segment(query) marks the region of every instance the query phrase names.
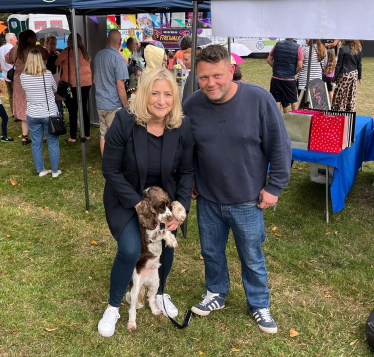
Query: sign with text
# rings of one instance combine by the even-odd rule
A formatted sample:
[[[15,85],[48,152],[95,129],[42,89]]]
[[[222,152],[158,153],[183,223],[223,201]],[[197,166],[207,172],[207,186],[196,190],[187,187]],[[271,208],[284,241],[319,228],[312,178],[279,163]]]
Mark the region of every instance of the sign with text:
[[[62,20],[51,20],[50,23],[50,27],[53,28],[61,28],[61,29],[63,28],[63,24]]]
[[[154,32],[154,39],[161,42],[167,50],[179,50],[180,48],[177,42],[179,39],[185,35],[191,35],[191,31],[190,30],[180,29],[155,29]]]
[[[42,30],[46,28],[47,28],[47,21],[34,21],[35,32],[36,31]]]
[[[321,109],[326,110],[330,109],[330,103],[327,88],[326,83],[320,79],[317,78],[310,81],[309,86],[309,93],[311,104],[311,108],[316,109]]]

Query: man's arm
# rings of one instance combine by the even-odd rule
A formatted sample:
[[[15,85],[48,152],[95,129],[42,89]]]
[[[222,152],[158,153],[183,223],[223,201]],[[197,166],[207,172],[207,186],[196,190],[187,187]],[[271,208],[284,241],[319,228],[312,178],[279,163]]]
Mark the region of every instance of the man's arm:
[[[274,57],[269,54],[268,59],[267,57],[267,62],[272,68],[274,64]]]
[[[124,80],[117,80],[117,90],[122,103],[123,107],[125,107],[128,105],[126,89],[125,88]]]
[[[301,70],[303,66],[303,60],[299,61],[297,61],[297,66],[295,75],[296,74],[298,74]]]

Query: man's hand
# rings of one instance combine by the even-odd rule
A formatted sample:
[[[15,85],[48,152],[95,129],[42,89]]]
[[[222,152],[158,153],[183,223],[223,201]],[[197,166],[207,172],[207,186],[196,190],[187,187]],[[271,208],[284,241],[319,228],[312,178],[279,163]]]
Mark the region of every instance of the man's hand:
[[[198,193],[196,189],[195,182],[193,184],[191,198],[194,200],[196,200],[199,194]]]
[[[261,209],[266,209],[273,206],[277,203],[278,199],[278,197],[273,195],[263,189],[260,191],[259,200],[259,204],[256,206]]]
[[[136,210],[137,212],[141,204],[141,201],[136,205],[134,207]]]

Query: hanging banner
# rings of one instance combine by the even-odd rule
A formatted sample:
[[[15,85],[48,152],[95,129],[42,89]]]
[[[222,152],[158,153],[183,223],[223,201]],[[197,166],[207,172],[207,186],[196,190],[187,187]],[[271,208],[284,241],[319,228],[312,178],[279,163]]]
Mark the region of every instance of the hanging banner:
[[[179,50],[180,48],[178,44],[177,43],[178,40],[185,35],[191,35],[191,31],[190,30],[178,29],[155,29],[154,32],[154,39],[161,42],[167,50]]]
[[[134,14],[122,14],[121,17],[121,29],[137,28],[136,19],[136,15]]]

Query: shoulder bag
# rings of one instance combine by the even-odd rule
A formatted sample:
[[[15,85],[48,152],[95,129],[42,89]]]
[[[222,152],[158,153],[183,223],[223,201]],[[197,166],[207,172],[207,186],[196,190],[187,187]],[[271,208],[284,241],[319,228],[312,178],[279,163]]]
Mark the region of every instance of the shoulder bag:
[[[47,104],[49,116],[48,133],[52,135],[65,135],[67,132],[66,124],[63,118],[59,116],[59,112],[56,116],[51,116],[49,107],[45,81],[44,74],[43,75],[43,80]]]
[[[69,95],[71,99],[72,97],[71,87],[70,80],[70,48],[68,48],[68,82],[62,81],[60,80],[58,84],[57,92],[56,93],[65,100]]]
[[[7,78],[8,80],[13,82],[14,81],[15,69],[15,64],[17,60],[17,56],[16,58],[12,68],[7,72]]]

